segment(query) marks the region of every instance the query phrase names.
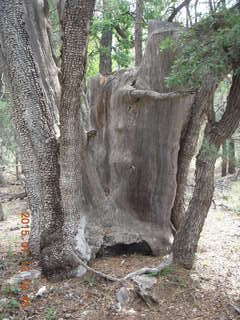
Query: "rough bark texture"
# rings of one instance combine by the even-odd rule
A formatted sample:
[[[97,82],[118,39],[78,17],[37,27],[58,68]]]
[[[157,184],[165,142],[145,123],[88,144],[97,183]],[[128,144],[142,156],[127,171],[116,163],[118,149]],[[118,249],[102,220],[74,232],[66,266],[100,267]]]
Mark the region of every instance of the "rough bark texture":
[[[178,27],[173,24],[165,24],[157,22],[151,22],[146,52],[139,69],[123,71],[109,77],[100,77],[92,80],[90,99],[92,130],[87,133],[86,147],[88,155],[83,176],[83,184],[82,195],[86,200],[85,210],[80,210],[85,213],[86,227],[86,238],[93,257],[97,254],[114,254],[135,251],[158,255],[163,254],[170,249],[172,238],[170,218],[176,191],[177,161],[182,130],[188,118],[194,95],[190,93],[171,92],[165,85],[164,80],[169,72],[175,55],[169,51],[160,52],[160,42],[167,36],[178,37]]]
[[[178,230],[182,221],[184,217],[185,211],[185,195],[189,170],[192,159],[196,151],[199,135],[200,130],[212,95],[216,88],[216,84],[213,80],[209,78],[198,92],[195,97],[191,110],[191,113],[188,121],[182,133],[181,140],[180,149],[178,157],[177,187],[177,190],[171,217],[172,222],[175,229]]]
[[[222,155],[221,172],[221,176],[224,177],[227,175],[227,171],[228,157],[228,150],[227,141],[225,141],[222,146]]]
[[[83,124],[83,115],[81,102],[83,83],[86,65],[87,47],[87,43],[90,25],[90,20],[92,16],[95,3],[95,0],[75,0],[73,1],[67,0],[62,15],[61,20],[63,36],[61,79],[62,89],[60,105],[60,129],[61,133],[60,142],[60,164],[61,170],[60,183],[62,198],[62,205],[64,224],[62,232],[56,231],[49,237],[46,236],[41,243],[42,252],[41,259],[41,264],[44,272],[48,274],[63,270],[71,270],[79,265],[78,259],[75,252],[77,250],[83,260],[89,260],[90,256],[88,250],[88,245],[85,240],[84,229],[84,222],[86,210],[89,200],[84,192],[83,187],[87,182],[86,177],[87,163],[85,154],[86,152],[86,137]]]
[[[112,47],[113,33],[111,27],[108,25],[103,27],[102,33],[100,41],[100,53],[99,70],[100,74],[104,75],[111,74],[112,70]],[[107,18],[109,14],[109,6],[106,0],[103,0],[103,19]]]
[[[144,8],[143,0],[136,0],[136,4],[135,21],[135,42],[134,40],[135,48],[135,65],[138,66],[141,64],[143,53],[143,47],[142,30],[143,12],[143,6]]]
[[[57,142],[54,129],[56,122],[55,117],[59,91],[57,72],[51,53],[47,33],[47,22],[45,14],[45,2],[40,0],[36,1],[25,0],[7,1],[0,0],[0,21],[1,59],[4,63],[4,72],[8,84],[12,102],[14,122],[18,133],[22,156],[22,162],[27,183],[26,184],[28,197],[32,214],[32,228],[30,242],[31,250],[35,255],[39,255],[40,239],[40,232],[48,230],[54,221],[53,229],[61,227],[62,221],[59,214],[61,210],[60,203],[60,192],[58,181],[59,175],[57,153]]]
[[[206,217],[211,204],[214,190],[214,168],[220,146],[231,136],[239,125],[240,117],[240,94],[239,90],[240,82],[240,76],[237,72],[233,77],[232,83],[229,95],[228,97],[226,110],[219,122],[215,122],[214,119],[210,119],[205,130],[205,134],[203,144],[197,158],[196,169],[196,183],[193,195],[181,227],[174,240],[173,249],[173,256],[175,262],[182,265],[187,268],[192,268],[199,239],[204,223]]]
[[[189,170],[191,161],[196,152],[196,148],[198,143],[199,133],[208,107],[211,100],[212,95],[216,88],[216,84],[210,76],[203,86],[196,95],[192,106],[191,111],[190,117],[188,122],[182,133],[181,140],[180,149],[178,159],[177,185],[177,189],[171,218],[174,228],[177,230],[179,229],[180,225],[183,220],[185,212],[185,195]]]
[[[230,139],[229,143],[228,154],[229,163],[228,168],[228,173],[231,174],[235,174],[236,172],[236,162],[235,147],[235,143],[233,139]]]
[[[0,222],[3,221],[4,221],[4,215],[2,205],[0,202]]]

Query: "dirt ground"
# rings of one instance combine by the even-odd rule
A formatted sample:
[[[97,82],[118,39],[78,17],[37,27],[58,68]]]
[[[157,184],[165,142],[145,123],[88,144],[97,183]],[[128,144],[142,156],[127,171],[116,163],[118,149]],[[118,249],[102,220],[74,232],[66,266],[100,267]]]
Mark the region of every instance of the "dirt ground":
[[[203,231],[199,245],[195,267],[191,272],[174,267],[166,268],[157,279],[157,283],[153,292],[159,303],[147,305],[137,295],[132,295],[129,308],[133,309],[132,313],[126,314],[121,313],[116,310],[116,293],[120,285],[106,281],[88,273],[83,278],[73,279],[56,282],[48,282],[43,278],[32,281],[28,295],[32,298],[30,306],[24,310],[19,306],[18,302],[22,292],[16,287],[9,288],[4,285],[4,281],[20,271],[20,263],[23,258],[20,252],[20,234],[21,228],[20,213],[27,208],[24,200],[14,201],[4,204],[5,221],[0,223],[0,282],[1,286],[0,301],[0,320],[7,319],[63,320],[64,319],[109,320],[113,319],[120,320],[124,319],[129,320],[179,320],[183,319],[194,320],[235,320],[240,319],[240,200],[240,181],[233,181],[233,176],[225,179],[218,179],[216,183],[215,199],[216,209],[212,206]],[[112,275],[121,276],[144,266],[155,266],[159,264],[159,258],[147,256],[133,255],[112,257],[98,259],[92,263],[92,267]],[[34,295],[43,286],[47,286],[47,292],[42,298],[38,298]],[[31,261],[31,268],[38,268],[37,261]],[[8,191],[1,189],[1,193]]]

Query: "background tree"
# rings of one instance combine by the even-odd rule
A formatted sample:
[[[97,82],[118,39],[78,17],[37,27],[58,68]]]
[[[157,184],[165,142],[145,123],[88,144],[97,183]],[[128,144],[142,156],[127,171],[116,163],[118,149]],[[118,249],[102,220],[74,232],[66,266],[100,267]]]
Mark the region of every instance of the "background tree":
[[[2,205],[0,202],[0,222],[4,220],[4,215]]]
[[[111,2],[109,5],[109,1],[103,0],[102,7],[103,21],[104,19],[101,36],[100,43],[99,73],[104,74],[102,75],[109,74],[112,72],[112,50],[113,32],[112,27],[113,29],[111,18],[111,11],[112,13]]]
[[[136,0],[135,22],[135,41],[134,39],[135,47],[135,64],[136,66],[140,65],[142,59],[143,51],[143,32],[142,28],[143,20],[143,15],[144,7],[143,0]]]

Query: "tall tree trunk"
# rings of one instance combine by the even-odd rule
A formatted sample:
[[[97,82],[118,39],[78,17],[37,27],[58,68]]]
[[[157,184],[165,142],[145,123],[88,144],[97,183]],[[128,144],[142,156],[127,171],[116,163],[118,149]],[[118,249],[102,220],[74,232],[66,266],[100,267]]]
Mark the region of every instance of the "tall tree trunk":
[[[183,222],[179,231],[175,237],[173,247],[173,254],[175,262],[182,265],[187,268],[192,268],[194,261],[198,243],[205,219],[211,204],[214,190],[214,172],[215,164],[220,146],[231,136],[239,125],[240,117],[240,94],[239,90],[240,82],[240,75],[236,72],[233,76],[231,88],[228,96],[226,109],[220,121],[216,122],[210,119],[205,130],[205,132],[203,144],[197,158],[196,169],[196,183],[193,195],[191,200]]]
[[[236,160],[235,147],[235,143],[233,139],[231,138],[229,142],[228,155],[229,162],[228,169],[228,173],[231,174],[235,174],[236,172]]]
[[[222,155],[221,172],[221,176],[224,177],[227,175],[227,171],[228,157],[228,148],[227,141],[225,141],[222,146]]]
[[[95,0],[66,0],[61,22],[63,35],[62,62],[62,74],[61,79],[62,89],[60,105],[60,129],[61,133],[60,142],[60,162],[61,170],[60,183],[62,199],[62,207],[64,218],[64,226],[62,231],[62,235],[57,236],[57,242],[50,241],[49,237],[43,242],[42,249],[41,264],[45,274],[49,274],[59,272],[76,268],[79,264],[79,260],[76,256],[77,253],[81,258],[87,262],[90,258],[84,232],[85,232],[84,217],[86,204],[89,200],[84,197],[83,187],[84,183],[86,166],[87,166],[85,153],[86,137],[84,129],[81,109],[84,107],[81,102],[83,83],[86,67],[87,47],[90,25],[90,21],[93,15]],[[80,243],[75,244],[76,236]]]
[[[59,86],[56,67],[52,58],[47,31],[48,24],[45,14],[46,9],[42,1],[18,0],[0,1],[0,19],[1,59],[4,63],[4,72],[12,99],[13,119],[18,133],[26,182],[26,187],[32,215],[32,224],[30,240],[30,246],[33,254],[38,255],[40,251],[40,234],[50,228],[54,230],[61,228],[62,223],[60,202],[59,175],[56,135],[54,129],[56,122],[55,116],[57,109]]]
[[[4,98],[4,84],[3,77],[3,73],[2,69],[3,69],[1,65],[0,67],[0,100]],[[0,63],[1,64],[1,60]],[[0,46],[1,47],[1,44]],[[1,51],[1,48],[0,49]]]
[[[113,28],[108,25],[103,27],[102,33],[100,41],[100,53],[99,70],[100,74],[104,75],[111,74],[112,70],[112,46],[113,34],[112,29]],[[105,19],[109,17],[110,14],[111,16],[109,5],[107,0],[103,0],[103,19]]]
[[[142,60],[143,52],[143,48],[142,29],[143,15],[143,11],[144,7],[143,0],[136,0],[136,4],[135,21],[135,65],[138,66],[139,66]]]
[[[1,202],[0,205],[0,222],[3,221],[4,221],[4,214]]]
[[[196,151],[201,126],[213,94],[216,88],[216,82],[209,77],[201,89],[197,94],[191,109],[191,113],[190,118],[186,126],[183,130],[181,140],[180,149],[178,157],[177,185],[177,190],[171,217],[172,222],[175,229],[178,230],[183,219],[185,214],[185,195],[189,170],[192,159]]]

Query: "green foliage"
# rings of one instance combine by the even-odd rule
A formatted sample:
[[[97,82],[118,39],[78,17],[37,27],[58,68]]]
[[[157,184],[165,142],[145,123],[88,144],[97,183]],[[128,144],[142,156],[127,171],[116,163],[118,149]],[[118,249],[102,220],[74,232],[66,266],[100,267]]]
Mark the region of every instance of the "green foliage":
[[[174,39],[170,37],[167,37],[163,40],[162,40],[159,47],[160,47],[160,51],[161,51],[170,50],[168,49],[174,50],[175,46],[176,43]]]
[[[187,85],[191,87],[199,87],[209,73],[213,75],[218,79],[222,77],[232,70],[233,64],[239,63],[240,59],[240,16],[238,11],[232,10],[224,10],[207,17],[187,32],[183,32],[178,42],[178,46],[181,50],[181,54],[173,66],[171,74],[167,79],[167,84],[170,86],[176,86]]]
[[[20,304],[16,299],[12,299],[8,302],[7,307],[9,309],[19,309],[20,308]]]
[[[50,307],[46,309],[45,316],[45,320],[56,320],[57,318],[57,312],[55,308],[51,307]]]
[[[175,271],[173,266],[171,265],[169,266],[168,266],[161,270],[159,274],[161,276],[168,276],[170,274],[174,273],[174,271]]]
[[[7,296],[10,295],[18,295],[20,292],[19,288],[16,286],[8,285],[10,286],[5,286],[2,290],[3,294]]]
[[[92,25],[89,46],[89,52],[87,76],[90,77],[96,75],[99,71],[99,54],[102,49],[100,46],[101,35],[104,29],[112,30],[113,34],[112,59],[113,69],[127,68],[134,64],[134,37],[135,11],[135,1],[127,0],[109,0],[107,3],[107,8],[102,12],[102,6],[97,4],[97,9]],[[160,19],[163,15],[164,11],[169,4],[176,2],[167,0],[149,0],[144,2],[143,25],[143,36],[145,40],[148,27],[148,21],[152,19]]]
[[[174,271],[174,267],[170,265],[171,266],[168,266],[164,268],[159,272],[151,272],[146,275],[153,277],[162,276],[164,276],[162,277],[168,276],[168,275],[173,273]]]

